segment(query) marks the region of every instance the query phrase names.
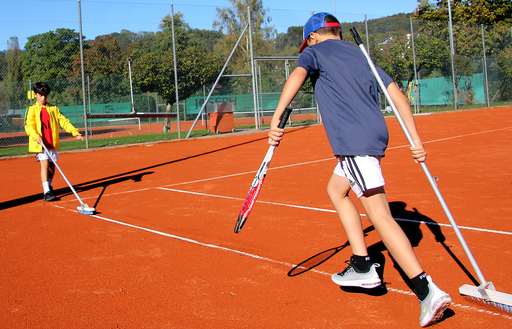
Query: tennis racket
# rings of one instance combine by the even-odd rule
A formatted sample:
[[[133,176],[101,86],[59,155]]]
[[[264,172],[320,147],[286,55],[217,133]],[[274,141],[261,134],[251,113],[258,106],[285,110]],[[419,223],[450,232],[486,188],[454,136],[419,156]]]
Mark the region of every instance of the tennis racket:
[[[260,166],[251,185],[250,189],[246,197],[234,228],[234,232],[236,233],[240,232],[248,217],[255,203],[260,191],[270,164],[275,149],[275,145],[271,145],[268,150],[263,161]],[[278,126],[280,128],[284,128],[289,116],[292,111],[292,107],[286,107]]]

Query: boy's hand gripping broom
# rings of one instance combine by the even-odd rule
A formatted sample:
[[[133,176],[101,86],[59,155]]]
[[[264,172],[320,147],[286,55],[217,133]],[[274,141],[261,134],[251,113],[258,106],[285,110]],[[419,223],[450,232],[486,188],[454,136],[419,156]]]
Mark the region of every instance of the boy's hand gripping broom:
[[[465,284],[459,288],[460,294],[479,299],[482,299],[485,303],[489,303],[511,313],[512,311],[512,295],[496,291],[492,282],[487,282],[484,277],[469,248],[445,201],[438,188],[436,183],[429,170],[425,162],[419,162],[439,201],[465,252],[481,284],[477,287]],[[363,43],[356,29],[352,27],[350,31],[356,43],[365,56],[372,71],[382,91],[385,95],[401,127],[404,132],[411,147],[415,146],[414,142],[410,134],[382,80],[374,64],[365,48]]]
[[[82,206],[78,206],[77,209],[80,213],[88,215],[93,215],[95,211],[95,208],[91,207],[84,203],[75,190],[69,181],[66,177],[61,169],[57,163],[53,158],[51,154],[46,147],[43,142],[41,144],[44,149],[45,152],[48,157],[55,165],[70,188]]]

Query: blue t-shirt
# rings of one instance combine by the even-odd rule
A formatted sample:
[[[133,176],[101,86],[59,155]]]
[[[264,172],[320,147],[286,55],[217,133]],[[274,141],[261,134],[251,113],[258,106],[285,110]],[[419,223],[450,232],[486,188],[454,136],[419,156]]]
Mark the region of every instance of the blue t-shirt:
[[[377,82],[363,53],[355,46],[346,41],[329,39],[314,45],[310,46],[305,49],[299,58],[297,66],[306,69],[314,87],[316,97],[322,117],[323,124],[333,151],[336,156],[377,155],[383,156],[388,143],[388,130],[383,116],[379,107],[378,94],[380,90]],[[388,86],[394,81],[383,71],[377,67],[385,86]]]

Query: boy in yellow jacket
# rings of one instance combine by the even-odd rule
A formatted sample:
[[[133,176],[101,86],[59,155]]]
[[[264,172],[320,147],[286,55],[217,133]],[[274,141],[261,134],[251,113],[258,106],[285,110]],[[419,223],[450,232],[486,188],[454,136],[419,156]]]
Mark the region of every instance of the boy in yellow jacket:
[[[41,162],[41,179],[44,191],[43,200],[48,201],[55,199],[52,186],[51,186],[55,171],[55,165],[52,161],[57,161],[57,151],[60,147],[59,138],[59,125],[67,132],[72,134],[78,140],[84,139],[80,133],[60,111],[57,107],[47,102],[51,89],[47,83],[43,82],[39,82],[32,86],[37,102],[28,108],[25,118],[25,130],[29,137],[29,152],[36,153],[36,161]],[[49,159],[42,147],[43,142],[51,154],[52,159]]]

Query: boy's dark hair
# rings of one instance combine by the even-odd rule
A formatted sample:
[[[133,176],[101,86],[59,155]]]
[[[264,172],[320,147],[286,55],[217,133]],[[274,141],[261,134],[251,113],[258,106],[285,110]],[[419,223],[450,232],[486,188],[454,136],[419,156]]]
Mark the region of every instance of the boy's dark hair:
[[[323,34],[330,34],[339,35],[342,40],[342,33],[341,26],[338,27],[323,27],[316,31],[316,33]],[[326,15],[324,21],[326,23],[339,23],[339,22],[336,17],[335,17],[331,15]]]
[[[50,94],[51,90],[50,86],[47,83],[43,82],[38,82],[34,84],[33,89],[34,93],[42,94],[42,95],[46,94]]]

